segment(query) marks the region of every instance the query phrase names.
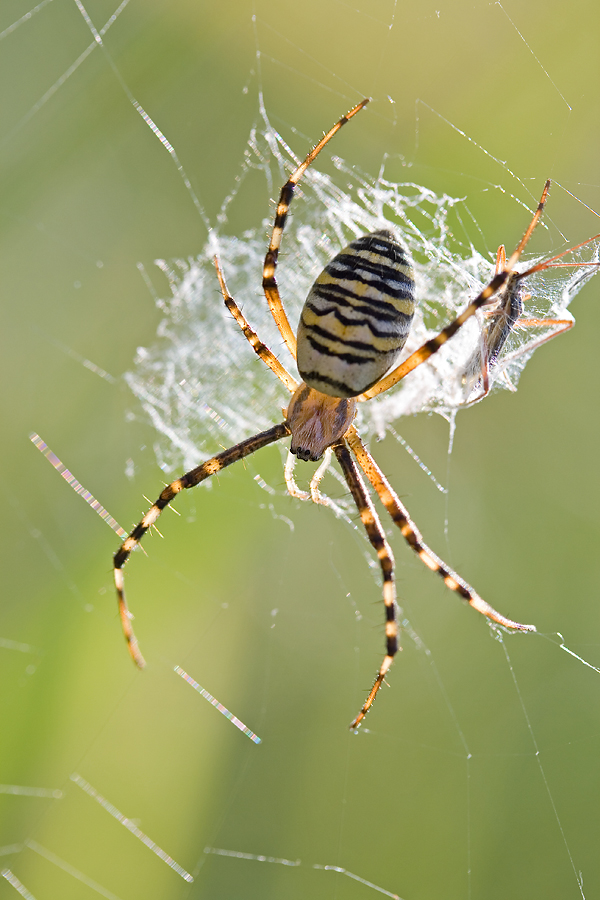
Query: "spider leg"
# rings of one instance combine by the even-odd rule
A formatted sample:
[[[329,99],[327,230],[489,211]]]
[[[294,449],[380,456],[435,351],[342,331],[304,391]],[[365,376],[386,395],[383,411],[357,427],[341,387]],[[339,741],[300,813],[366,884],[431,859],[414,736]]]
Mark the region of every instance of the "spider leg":
[[[490,282],[462,313],[432,338],[424,344],[403,362],[368,390],[358,396],[358,400],[363,401],[374,397],[394,386],[415,368],[423,363],[439,350],[461,327],[472,316],[493,297],[509,278],[540,218],[548,196],[551,181],[546,181],[538,206],[523,236],[509,260],[505,262],[505,253],[503,248],[498,249],[496,268],[504,263],[504,269],[497,272]],[[535,267],[523,275],[536,271]]]
[[[566,255],[583,247],[600,238],[600,232],[577,245],[573,246],[562,252],[533,266],[524,272],[517,275],[520,280],[525,278],[538,271],[550,268],[567,267],[598,267],[600,262],[596,261],[584,262],[561,263],[555,262]]]
[[[505,267],[508,271],[512,271],[515,265],[518,261],[521,255],[540,219],[548,197],[551,181],[546,180],[542,194],[536,210],[524,234]],[[504,252],[504,260],[506,259]]]
[[[115,585],[117,592],[119,612],[125,637],[130,654],[138,667],[143,668],[145,663],[132,627],[130,614],[125,597],[123,567],[131,553],[140,542],[147,531],[154,525],[163,509],[183,490],[193,487],[233,463],[290,434],[289,426],[284,422],[249,438],[218,454],[182,476],[164,488],[157,500],[123,542],[113,559]]]
[[[496,275],[484,289],[457,318],[450,323],[435,336],[429,340],[413,353],[402,363],[368,390],[358,396],[357,400],[364,401],[374,397],[394,386],[415,368],[425,362],[443,346],[462,326],[475,312],[488,302],[507,280],[509,272],[505,271]]]
[[[473,588],[448,566],[425,544],[418,529],[411,519],[408,512],[394,491],[389,482],[367,449],[353,426],[345,436],[361,468],[373,486],[379,497],[395,524],[399,527],[404,538],[426,566],[440,576],[448,588],[454,591],[479,612],[496,623],[510,629],[522,631],[536,631],[536,626],[518,623],[504,616],[479,596]]]
[[[383,575],[383,597],[386,614],[386,654],[378,672],[373,686],[362,708],[349,727],[356,729],[372,705],[398,650],[398,634],[396,592],[394,578],[394,559],[378,516],[359,471],[344,441],[334,445],[333,448],[358,510],[369,539],[377,554]]]
[[[292,357],[296,360],[296,337],[292,330],[280,296],[275,276],[278,255],[282,237],[295,188],[304,173],[323,148],[340,129],[369,102],[369,98],[365,98],[338,121],[313,149],[291,175],[281,190],[276,212],[270,243],[264,260],[262,284],[265,296],[278,329]]]
[[[297,390],[298,384],[268,347],[260,340],[243,315],[241,311],[229,293],[226,285],[224,275],[218,257],[215,256],[214,261],[224,302],[242,331],[252,348],[262,361],[268,366],[292,394]]]

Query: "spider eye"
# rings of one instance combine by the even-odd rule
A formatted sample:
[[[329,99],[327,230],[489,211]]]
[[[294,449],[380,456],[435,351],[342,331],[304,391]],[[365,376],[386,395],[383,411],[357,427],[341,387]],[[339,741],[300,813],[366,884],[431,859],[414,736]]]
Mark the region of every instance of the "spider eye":
[[[323,453],[320,456],[314,455],[311,453],[310,449],[299,447],[291,447],[292,454],[296,455],[298,459],[305,461],[313,461],[315,462],[322,457]]]

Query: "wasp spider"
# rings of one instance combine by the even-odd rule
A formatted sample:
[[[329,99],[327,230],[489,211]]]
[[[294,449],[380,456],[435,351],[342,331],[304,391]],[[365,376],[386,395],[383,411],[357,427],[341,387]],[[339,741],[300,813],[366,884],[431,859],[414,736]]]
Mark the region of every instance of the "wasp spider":
[[[398,628],[393,556],[364,479],[368,482],[412,549],[429,569],[437,573],[448,587],[491,621],[514,631],[536,631],[533,625],[520,624],[499,613],[429,548],[385,476],[364,445],[354,425],[357,404],[387,391],[439,350],[478,309],[488,310],[487,357],[481,356],[478,377],[484,391],[489,390],[487,373],[522,311],[521,280],[546,263],[519,274],[514,268],[540,217],[549,191],[549,181],[525,234],[508,260],[501,249],[493,279],[458,317],[396,367],[392,369],[406,341],[415,307],[415,283],[410,259],[392,230],[379,230],[353,241],[329,262],[312,287],[304,305],[296,338],[284,309],[275,277],[279,249],[294,190],[303,174],[334,135],[368,103],[366,98],[335,124],[294,171],[281,191],[270,242],[265,258],[262,282],[265,296],[281,336],[296,364],[303,380],[299,385],[253,330],[228,292],[218,259],[215,264],[224,302],[257,355],[292,393],[284,421],[220,453],[168,485],[114,555],[114,572],[122,625],[131,656],[139,668],[145,665],[132,626],[124,592],[123,566],[135,547],[178,493],[196,485],[235,462],[272,443],[291,436],[291,453],[299,459],[315,461],[334,451],[382,570],[386,652],[368,697],[350,727],[355,730],[369,710],[398,650]],[[290,471],[286,479],[291,489],[293,485]],[[312,499],[320,497],[315,485]]]

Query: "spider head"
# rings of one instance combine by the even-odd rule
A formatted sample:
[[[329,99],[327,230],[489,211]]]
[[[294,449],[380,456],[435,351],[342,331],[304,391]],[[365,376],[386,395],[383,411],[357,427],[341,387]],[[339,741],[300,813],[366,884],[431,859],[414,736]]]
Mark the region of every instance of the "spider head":
[[[342,438],[354,420],[357,402],[354,398],[344,399],[326,395],[302,383],[293,396],[287,411],[287,423],[291,431],[291,452],[300,459],[306,461],[317,461],[322,457],[326,449],[334,444]]]

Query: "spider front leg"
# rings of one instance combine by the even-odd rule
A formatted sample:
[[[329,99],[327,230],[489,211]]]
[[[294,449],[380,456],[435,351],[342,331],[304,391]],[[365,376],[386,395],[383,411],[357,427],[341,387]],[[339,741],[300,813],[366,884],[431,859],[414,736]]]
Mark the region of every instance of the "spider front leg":
[[[290,429],[285,421],[267,430],[247,439],[215,456],[171,483],[163,490],[158,498],[139,523],[123,542],[113,559],[115,585],[117,592],[119,613],[125,637],[131,657],[139,668],[145,667],[145,661],[140,651],[131,623],[132,616],[128,608],[125,596],[123,566],[146,533],[156,522],[164,508],[183,490],[191,488],[230,465],[271,443],[275,442],[290,434]]]
[[[286,184],[282,187],[276,211],[270,243],[265,257],[263,269],[263,290],[276,325],[292,357],[296,360],[296,337],[291,327],[280,296],[275,274],[280,246],[295,188],[306,170],[333,136],[354,116],[368,104],[370,98],[365,98],[338,121],[312,150],[290,176]]]
[[[513,270],[539,221],[547,199],[551,181],[547,180],[545,184],[538,206],[523,236],[502,271],[498,271],[489,283],[469,304],[464,311],[432,338],[415,351],[404,361],[367,390],[363,391],[358,397],[358,401],[365,401],[379,395],[394,386],[411,372],[440,350],[449,339],[453,337],[470,317],[476,314],[478,310],[487,305],[513,274]],[[536,271],[535,267],[526,274]]]
[[[377,554],[383,575],[383,597],[386,615],[386,653],[373,686],[362,708],[349,727],[356,730],[372,705],[398,650],[398,631],[396,593],[394,578],[394,559],[380,521],[358,469],[344,441],[334,444],[333,448],[358,510],[369,539]]]

